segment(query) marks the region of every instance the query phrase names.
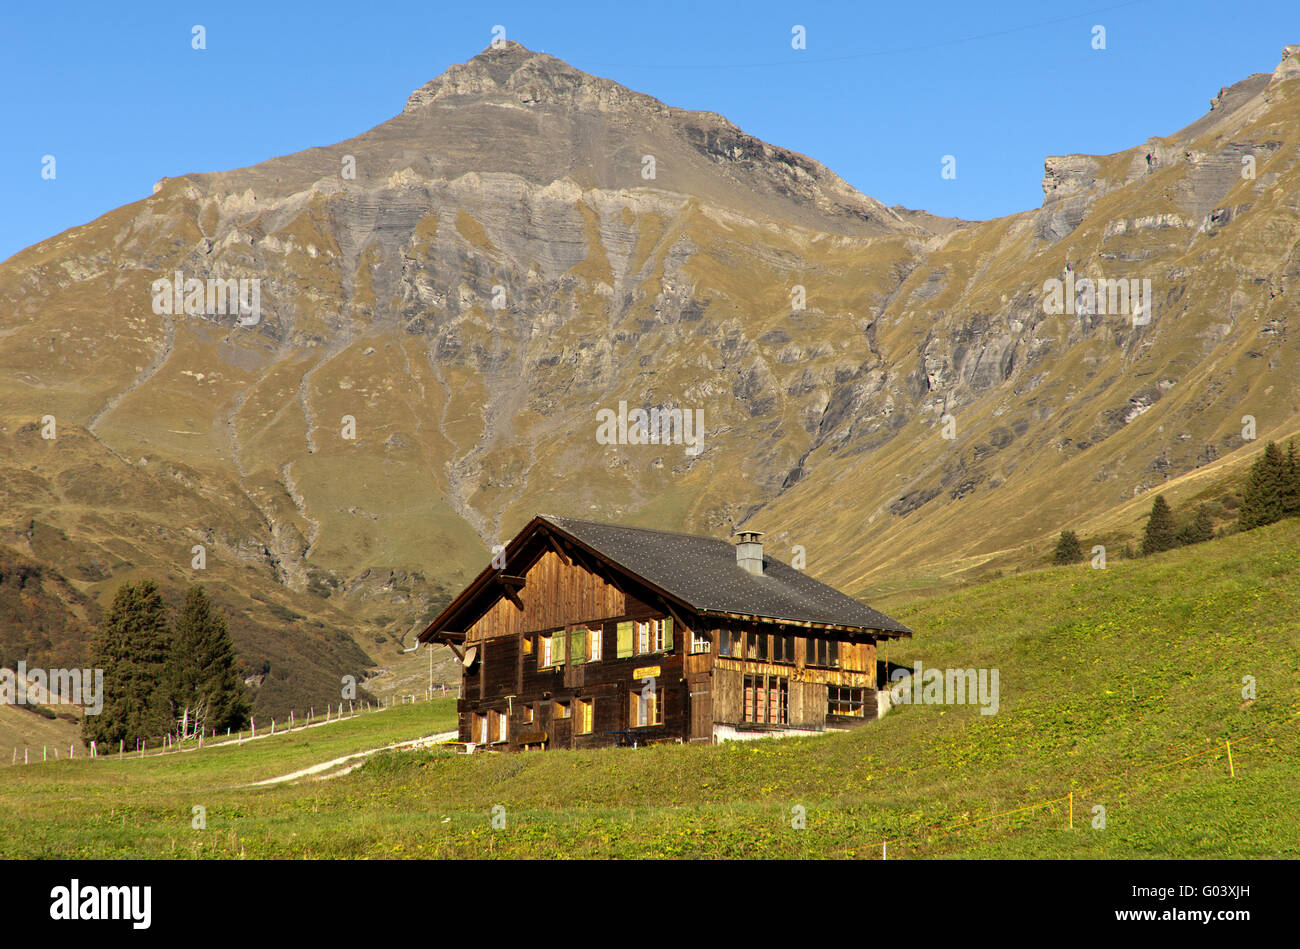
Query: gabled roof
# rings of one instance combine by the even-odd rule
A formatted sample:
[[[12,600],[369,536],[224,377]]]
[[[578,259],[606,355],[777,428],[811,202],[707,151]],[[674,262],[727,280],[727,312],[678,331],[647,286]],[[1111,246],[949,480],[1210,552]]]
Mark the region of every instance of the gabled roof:
[[[762,576],[753,575],[739,566],[734,545],[725,539],[604,523],[550,515],[538,515],[507,546],[508,557],[537,531],[550,531],[696,613],[870,631],[893,637],[912,635],[910,628],[765,553]],[[451,621],[459,615],[463,623],[469,603],[491,587],[497,572],[489,566],[419,636],[425,642],[436,632],[446,632]]]
[[[725,539],[543,515],[542,519],[655,586],[686,603],[697,612],[738,615],[911,634],[911,629],[853,598],[764,553],[762,577],[749,573],[737,564],[735,547]]]

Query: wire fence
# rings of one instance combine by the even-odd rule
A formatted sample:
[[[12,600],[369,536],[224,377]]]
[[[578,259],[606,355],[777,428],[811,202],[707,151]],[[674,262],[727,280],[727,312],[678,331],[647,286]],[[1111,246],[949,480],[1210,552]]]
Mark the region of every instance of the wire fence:
[[[387,701],[339,702],[338,706],[327,705],[324,718],[317,714],[314,706],[309,706],[300,717],[297,709],[291,709],[288,718],[271,717],[269,727],[264,716],[260,728],[255,717],[251,719],[249,730],[229,731],[224,734],[202,732],[198,738],[178,740],[171,736],[164,736],[161,743],[150,747],[147,741],[136,742],[130,749],[121,740],[115,749],[110,742],[93,742],[88,746],[78,742],[69,742],[66,756],[60,756],[61,745],[43,744],[37,752],[35,745],[14,746],[10,766],[48,763],[67,759],[118,760],[161,756],[216,747],[240,747],[252,741],[355,718],[363,714],[386,711],[401,705],[416,704],[444,698],[459,698],[461,691],[459,684],[450,688],[444,685],[439,688],[427,689],[422,693],[393,693]]]

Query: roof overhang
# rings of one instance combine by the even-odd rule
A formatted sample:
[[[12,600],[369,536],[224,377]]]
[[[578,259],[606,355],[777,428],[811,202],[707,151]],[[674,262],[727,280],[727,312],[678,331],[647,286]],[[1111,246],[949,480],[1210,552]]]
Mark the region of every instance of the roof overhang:
[[[876,628],[823,623],[810,621],[789,619],[753,614],[742,614],[723,611],[705,609],[700,611],[700,615],[722,618],[746,622],[756,622],[768,624],[868,634],[876,638],[911,638],[913,634],[910,629],[886,630]]]

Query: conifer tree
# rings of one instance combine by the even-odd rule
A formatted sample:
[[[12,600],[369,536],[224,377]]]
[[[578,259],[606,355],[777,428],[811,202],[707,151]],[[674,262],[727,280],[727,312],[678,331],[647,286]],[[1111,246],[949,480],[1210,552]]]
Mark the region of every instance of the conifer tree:
[[[1213,539],[1214,535],[1213,519],[1208,505],[1203,503],[1198,506],[1194,519],[1178,531],[1178,543],[1184,545],[1196,544]]]
[[[1075,532],[1068,530],[1063,530],[1060,535],[1053,557],[1053,562],[1057,564],[1067,564],[1076,563],[1084,559],[1081,543]]]
[[[1284,516],[1284,502],[1287,491],[1287,460],[1275,443],[1270,441],[1262,454],[1251,467],[1239,512],[1239,526],[1241,530],[1248,530],[1273,523]]]
[[[139,741],[163,735],[167,731],[168,715],[163,679],[168,652],[169,626],[166,607],[156,584],[147,579],[135,584],[125,584],[118,589],[111,606],[92,645],[91,654],[93,667],[103,671],[103,704],[100,714],[86,716],[82,722],[85,740],[104,742],[112,746],[122,742],[132,748]]]
[[[1142,554],[1146,555],[1171,549],[1178,545],[1175,522],[1170,507],[1160,494],[1154,500],[1145,530],[1142,546]]]
[[[237,672],[235,652],[224,615],[214,608],[202,587],[196,585],[189,588],[172,637],[167,672],[167,685],[174,730],[182,738],[198,735],[201,728],[209,732],[242,728],[247,722],[249,707],[245,698],[243,683]]]
[[[1289,441],[1283,469],[1283,485],[1281,501],[1282,517],[1300,516],[1300,460],[1297,456],[1297,452],[1294,437]]]

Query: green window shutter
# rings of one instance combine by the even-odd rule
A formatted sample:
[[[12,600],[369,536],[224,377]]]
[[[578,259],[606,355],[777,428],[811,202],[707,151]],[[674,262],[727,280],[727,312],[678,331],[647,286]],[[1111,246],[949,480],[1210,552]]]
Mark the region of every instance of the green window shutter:
[[[670,652],[673,650],[673,618],[670,616],[664,619],[664,652]]]
[[[617,639],[616,658],[624,658],[633,656],[633,624],[630,620],[617,623]]]
[[[564,664],[566,659],[566,649],[567,635],[562,631],[552,633],[553,644],[552,648],[554,664],[558,666]]]
[[[584,663],[586,658],[586,640],[587,630],[585,628],[571,630],[569,634],[570,644],[570,654],[571,662],[577,664]]]

